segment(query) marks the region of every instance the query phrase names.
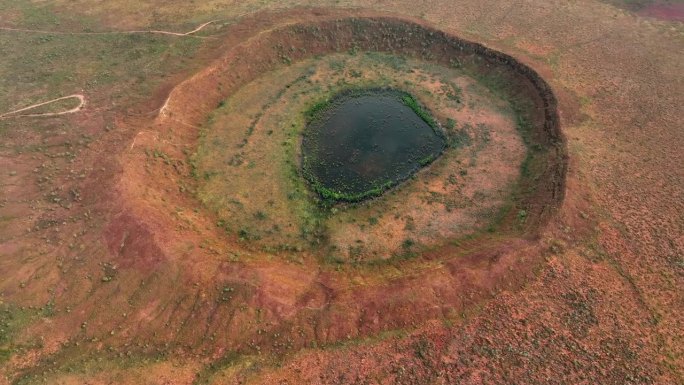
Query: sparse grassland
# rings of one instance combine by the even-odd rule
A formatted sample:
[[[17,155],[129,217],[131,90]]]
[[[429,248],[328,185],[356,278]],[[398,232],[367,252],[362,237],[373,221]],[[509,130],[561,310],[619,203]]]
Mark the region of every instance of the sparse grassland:
[[[681,57],[681,24],[641,16],[609,4],[660,5],[667,2],[594,1],[572,2],[431,1],[417,8],[416,2],[317,2],[318,9],[294,8],[304,2],[151,1],[115,0],[105,2],[0,0],[0,28],[0,47],[0,114],[74,93],[86,95],[86,109],[66,116],[0,118],[0,384],[152,383],[186,384],[261,383],[449,383],[458,382],[548,384],[550,372],[557,383],[676,384],[684,383],[682,329],[682,214]],[[427,108],[450,141],[446,152],[401,186],[368,203],[322,206],[301,175],[299,139],[308,118],[304,111],[345,88],[389,86],[411,92],[417,105]],[[434,43],[442,30],[508,53],[543,76],[558,99],[563,140],[539,134],[541,105],[528,105],[530,90],[512,89],[507,75],[477,68],[502,68],[465,55],[445,58]],[[31,112],[48,113],[73,108],[75,100],[64,100]],[[567,184],[547,166],[569,163]],[[399,50],[393,53],[369,52],[363,46],[378,43]],[[194,89],[187,84],[218,72],[217,81]],[[369,32],[364,21],[391,12]],[[416,22],[408,29],[394,28],[404,16]],[[181,36],[210,20],[218,20],[192,36]],[[177,35],[123,31],[176,30]],[[311,36],[311,44],[293,47],[302,35]],[[331,51],[300,58],[325,45]],[[169,99],[168,115],[158,112]]]

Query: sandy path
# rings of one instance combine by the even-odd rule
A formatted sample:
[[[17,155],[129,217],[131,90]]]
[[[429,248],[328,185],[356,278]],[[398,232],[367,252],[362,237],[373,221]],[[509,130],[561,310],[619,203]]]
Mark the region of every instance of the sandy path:
[[[185,33],[180,33],[168,31],[156,30],[142,30],[120,31],[98,32],[66,32],[58,31],[36,30],[18,28],[4,27],[0,27],[0,31],[22,32],[31,33],[66,35],[97,35],[120,34],[131,34],[142,33],[159,34],[177,36],[189,36],[195,38],[214,38],[209,36],[194,36],[193,34],[199,31],[208,25],[215,22],[217,20],[213,20],[202,24],[193,30]]]
[[[12,117],[36,117],[55,116],[73,113],[80,111],[84,107],[85,103],[85,96],[81,94],[75,94],[71,95],[58,98],[44,102],[32,105],[0,115],[0,119]],[[32,109],[38,107],[52,103],[71,98],[76,98],[80,101],[79,105],[71,109],[65,111],[48,113],[36,114],[23,114],[17,115],[18,113]]]

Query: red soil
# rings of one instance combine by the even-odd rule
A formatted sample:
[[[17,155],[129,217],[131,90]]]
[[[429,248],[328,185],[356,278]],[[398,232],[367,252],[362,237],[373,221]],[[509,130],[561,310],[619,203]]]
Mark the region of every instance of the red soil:
[[[196,146],[196,127],[226,94],[275,63],[253,59],[259,52],[272,52],[273,40],[262,39],[269,29],[302,20],[323,22],[351,16],[380,16],[372,12],[297,10],[251,17],[230,28],[216,58],[206,69],[172,90],[167,110],[156,121],[144,116],[115,119],[116,130],[96,142],[80,144],[81,157],[65,173],[21,154],[0,164],[15,166],[20,181],[1,185],[13,200],[2,201],[19,219],[3,232],[0,267],[2,300],[38,308],[53,299],[57,311],[22,330],[17,340],[27,347],[12,356],[0,370],[0,384],[25,374],[63,376],[65,383],[85,383],[79,374],[66,374],[66,369],[81,357],[104,357],[110,367],[81,375],[108,384],[116,373],[119,383],[159,382],[170,361],[179,370],[167,383],[190,384],[201,367],[227,376],[213,383],[372,383],[681,384],[682,271],[681,174],[680,137],[676,137],[677,117],[672,111],[678,97],[664,96],[673,83],[667,71],[655,77],[640,72],[650,57],[625,59],[618,47],[592,38],[581,44],[582,58],[605,57],[605,68],[584,61],[594,72],[561,61],[557,70],[519,52],[520,59],[554,82],[562,124],[574,147],[565,183],[565,168],[550,170],[536,195],[535,225],[522,235],[512,232],[438,249],[418,259],[387,266],[336,270],[305,254],[298,263],[237,249],[239,243],[223,234],[190,194],[179,188],[190,179],[185,152]],[[70,121],[85,133],[95,135],[104,125],[102,116],[86,112]],[[37,176],[51,179],[64,189],[50,192],[27,182]],[[138,112],[144,114],[166,103],[166,93],[162,91]],[[144,369],[116,366],[127,353]],[[169,161],[149,157],[144,150],[163,150]],[[82,170],[84,177],[76,193],[68,191]],[[566,166],[562,145],[553,164]],[[617,74],[627,74],[632,88],[623,87]],[[591,99],[587,107],[581,108],[576,93]],[[221,360],[231,350],[244,355],[240,358]],[[7,140],[41,142],[28,135]],[[157,357],[168,360],[158,367],[147,359]],[[637,87],[647,83],[654,96]],[[395,334],[372,340],[386,330]],[[360,342],[343,345],[357,336]],[[517,17],[513,8],[505,17]],[[237,64],[243,71],[231,73]]]

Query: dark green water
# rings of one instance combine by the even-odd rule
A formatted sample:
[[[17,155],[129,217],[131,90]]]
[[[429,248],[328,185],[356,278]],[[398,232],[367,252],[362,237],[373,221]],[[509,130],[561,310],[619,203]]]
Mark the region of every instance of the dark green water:
[[[302,145],[304,173],[314,189],[325,198],[348,201],[358,201],[377,195],[404,180],[439,156],[447,144],[443,134],[428,123],[432,118],[407,94],[392,90],[368,90],[338,95],[325,109],[319,111],[305,129]]]

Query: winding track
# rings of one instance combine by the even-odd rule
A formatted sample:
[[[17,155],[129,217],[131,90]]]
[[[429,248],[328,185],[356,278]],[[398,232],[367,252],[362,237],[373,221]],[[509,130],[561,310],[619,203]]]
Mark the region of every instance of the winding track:
[[[202,24],[193,30],[185,33],[181,33],[161,30],[141,30],[119,31],[89,32],[67,32],[59,31],[37,30],[6,27],[0,27],[0,31],[22,32],[29,33],[46,34],[69,35],[98,35],[121,34],[136,34],[140,33],[159,34],[177,36],[186,36],[203,39],[214,38],[210,36],[194,36],[193,34],[199,31],[210,24],[216,22],[216,19]]]
[[[74,94],[72,95],[66,96],[54,99],[44,102],[32,105],[0,115],[0,119],[8,118],[13,117],[37,117],[56,116],[68,114],[78,112],[84,107],[85,103],[85,96],[81,94]],[[38,107],[56,102],[62,100],[69,99],[72,98],[76,98],[80,101],[79,105],[71,109],[65,111],[37,114],[26,114],[16,115],[17,113],[28,110]]]
[[[58,116],[78,112],[82,110],[86,103],[84,94],[72,94],[74,95],[65,96],[29,106],[2,114],[0,114],[0,119],[15,117],[37,117]],[[97,32],[66,32],[56,31],[36,30],[5,27],[0,27],[0,31],[20,32],[31,33],[67,35],[96,35],[119,34],[135,34],[140,33],[159,34],[183,37],[189,36],[189,37],[205,39],[214,37],[208,36],[194,36],[193,34],[201,30],[210,24],[217,21],[213,20],[204,23],[189,32],[182,33],[159,30],[143,30],[121,31]],[[79,105],[69,110],[59,112],[36,114],[24,114],[16,115],[18,113],[55,102],[76,97],[80,101]]]

